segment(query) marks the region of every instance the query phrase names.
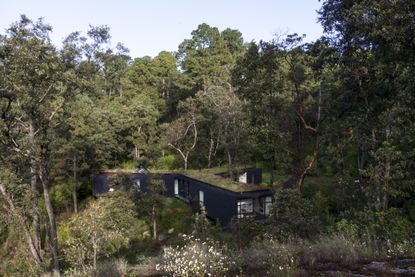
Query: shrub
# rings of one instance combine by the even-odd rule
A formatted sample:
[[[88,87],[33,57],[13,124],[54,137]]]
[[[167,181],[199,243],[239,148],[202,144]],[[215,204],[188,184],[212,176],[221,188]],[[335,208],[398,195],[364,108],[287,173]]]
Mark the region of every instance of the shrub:
[[[203,242],[192,236],[183,235],[185,242],[185,244],[181,246],[171,247],[165,247],[164,250],[161,263],[156,266],[157,270],[169,273],[173,276],[180,276],[184,277],[191,276],[220,276],[229,270],[230,262],[228,257],[224,253],[224,251],[217,242],[209,240]]]
[[[401,210],[396,208],[392,208],[382,211],[365,210],[361,211],[350,211],[347,213],[343,213],[343,217],[347,218],[352,223],[357,225],[359,230],[359,235],[362,239],[382,242],[390,241],[392,244],[398,243],[412,239],[414,234],[414,227],[410,221],[405,217],[403,215]]]
[[[136,220],[134,210],[134,203],[126,197],[125,193],[121,192],[116,192],[102,197],[95,201],[85,210],[72,218],[69,231],[70,235],[63,248],[65,260],[70,263],[71,267],[80,268],[86,268],[92,264],[96,269],[96,262],[99,257],[107,257],[115,253],[119,252],[121,248],[128,245],[131,238],[143,233],[144,227],[140,221]]]
[[[166,155],[157,159],[155,165],[157,169],[162,169],[171,170],[176,168],[176,163],[177,163],[175,155]]]
[[[290,189],[284,189],[276,193],[274,202],[271,209],[271,220],[275,235],[277,235],[279,239],[283,239],[290,235],[295,237],[310,238],[316,235],[320,232],[322,225],[320,220],[316,213],[316,210],[311,201],[301,197],[301,196],[297,191]]]
[[[415,240],[413,239],[409,239],[411,240],[407,240],[398,243],[392,244],[388,241],[387,256],[389,258],[415,258]]]
[[[183,233],[190,229],[193,214],[191,208],[181,201],[177,199],[173,198],[164,198],[163,205],[160,216],[160,230],[165,232],[170,229],[174,229],[178,233]]]
[[[333,234],[335,235],[321,237],[320,239],[313,243],[309,243],[304,245],[300,251],[301,263],[310,267],[314,266],[317,263],[336,263],[348,265],[351,265],[355,263],[361,258],[360,253],[365,246],[358,242],[354,240],[338,234]]]
[[[267,271],[267,275],[274,276],[292,276],[297,268],[297,262],[295,256],[296,252],[295,247],[291,244],[283,244],[271,237],[268,237],[261,241],[253,243],[250,248],[245,250],[243,256],[243,267],[250,271],[253,271],[257,269],[261,269],[265,267]]]
[[[61,183],[51,187],[50,192],[51,197],[53,206],[55,210],[55,212],[60,213],[64,212],[69,211],[73,208],[72,195],[72,185],[74,185],[70,182],[66,182],[68,183]]]

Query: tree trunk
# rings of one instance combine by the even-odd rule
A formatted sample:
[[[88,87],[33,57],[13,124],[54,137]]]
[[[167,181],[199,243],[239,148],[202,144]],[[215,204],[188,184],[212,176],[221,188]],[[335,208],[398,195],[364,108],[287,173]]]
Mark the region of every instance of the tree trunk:
[[[317,159],[317,157],[320,141],[317,134],[317,136],[313,147],[313,151],[311,160],[307,166],[298,174],[295,184],[295,188],[299,191],[300,191],[303,185],[304,179],[305,177],[308,173],[313,167]]]
[[[25,221],[23,217],[15,207],[14,204],[9,196],[6,191],[4,186],[0,183],[0,191],[4,198],[8,204],[10,213],[16,218],[20,226],[20,227],[24,234],[25,239],[30,251],[30,253],[32,257],[36,264],[40,267],[42,267],[42,258],[39,251],[28,230],[28,228]]]
[[[227,156],[228,160],[228,170],[230,179],[233,180],[233,166],[232,157],[229,147],[226,147]]]
[[[269,164],[270,175],[269,184],[272,185],[274,181],[274,172],[273,174],[274,168],[274,159],[273,157]]]
[[[41,161],[39,165],[39,171],[40,179],[42,183],[44,200],[46,209],[48,216],[49,222],[48,227],[49,225],[49,241],[52,257],[53,266],[54,270],[59,271],[58,247],[57,230],[56,225],[56,221],[51,201],[49,194],[49,187],[48,164],[48,149],[44,146],[42,146],[41,153]]]
[[[152,213],[153,229],[153,239],[156,240],[157,238],[157,224],[156,219],[155,206],[153,206],[152,209]]]
[[[187,156],[182,158],[184,159],[184,170],[187,171],[188,167],[188,161]]]
[[[208,156],[208,168],[210,168],[212,163],[212,159],[214,148],[214,140],[211,136],[210,140],[210,144]]]
[[[72,192],[73,202],[74,212],[77,213],[78,213],[78,207],[77,190],[77,159],[76,154],[74,154],[73,163],[73,183]]]
[[[33,124],[31,119],[29,122],[29,142],[31,151],[30,162],[31,186],[31,190],[34,196],[31,204],[32,208],[33,216],[33,226],[34,236],[33,240],[34,242],[34,246],[39,254],[40,253],[41,245],[40,222],[40,213],[36,202],[38,193],[37,181],[36,166],[36,161],[34,157],[33,157],[35,149],[35,133]]]

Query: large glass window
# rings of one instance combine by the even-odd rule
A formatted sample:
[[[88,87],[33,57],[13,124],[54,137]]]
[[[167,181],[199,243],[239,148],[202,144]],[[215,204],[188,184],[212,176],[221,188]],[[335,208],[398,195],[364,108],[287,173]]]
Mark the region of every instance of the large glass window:
[[[179,184],[178,179],[174,179],[174,194],[177,195],[179,194]]]
[[[244,214],[248,214],[253,213],[253,199],[242,199],[238,200],[238,216],[239,218],[243,218],[244,216]]]
[[[204,206],[204,191],[199,191],[199,199],[201,207],[203,204]]]
[[[186,181],[179,179],[175,179],[174,182],[174,193],[175,195],[183,198],[187,198],[189,195],[189,183]]]

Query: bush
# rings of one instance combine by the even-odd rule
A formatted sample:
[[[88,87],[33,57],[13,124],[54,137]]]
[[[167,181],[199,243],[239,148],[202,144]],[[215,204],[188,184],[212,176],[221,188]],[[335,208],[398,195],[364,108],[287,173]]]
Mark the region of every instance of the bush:
[[[157,159],[156,163],[155,164],[156,168],[159,169],[171,170],[176,168],[176,163],[177,163],[175,155],[166,155]]]
[[[191,208],[181,201],[177,199],[173,198],[164,198],[163,205],[160,216],[160,230],[166,232],[171,229],[173,229],[178,233],[184,233],[190,230],[193,214]]]
[[[91,264],[95,269],[97,259],[101,257],[108,257],[115,253],[119,253],[122,248],[127,246],[132,238],[137,238],[146,230],[146,226],[140,221],[135,218],[134,203],[122,192],[116,192],[103,196],[91,203],[89,207],[80,213],[74,216],[69,224],[69,236],[66,234],[68,226],[62,229],[62,237],[69,237],[63,247],[63,253],[66,261],[71,267],[83,269],[88,268]]]
[[[369,240],[383,242],[389,241],[394,244],[413,239],[414,231],[414,227],[410,221],[405,217],[400,209],[392,208],[384,211],[374,211],[370,210],[358,211],[350,211],[346,213],[343,213],[343,217],[347,219],[352,223],[357,225],[359,230],[359,236],[365,240]]]
[[[165,247],[164,250],[161,263],[156,266],[157,270],[172,274],[172,276],[180,276],[184,277],[191,276],[218,276],[224,274],[229,270],[230,262],[228,257],[224,253],[224,251],[217,242],[209,240],[203,242],[191,236],[182,235],[186,243],[182,246],[170,247]]]
[[[279,239],[283,239],[291,236],[305,238],[311,238],[318,234],[322,228],[321,222],[311,201],[301,197],[301,196],[297,191],[290,189],[284,189],[276,193],[274,202],[272,206],[270,216],[274,234],[278,236]]]
[[[295,247],[291,244],[283,244],[271,237],[269,237],[259,242],[254,242],[251,247],[245,250],[243,256],[243,262],[242,266],[251,272],[255,270],[266,268],[267,272],[267,275],[274,276],[289,276],[293,275],[297,268],[297,262],[295,257],[296,253]]]
[[[52,204],[56,213],[60,213],[69,211],[74,208],[73,207],[72,196],[72,188],[73,184],[70,182],[66,182],[68,183],[62,183],[52,186],[50,190],[50,195],[52,200]]]
[[[347,265],[351,265],[357,262],[361,257],[361,253],[360,251],[364,252],[364,245],[354,240],[338,234],[334,234],[334,235],[322,237],[314,243],[305,244],[300,252],[301,263],[309,267],[313,267],[316,263],[335,263]]]

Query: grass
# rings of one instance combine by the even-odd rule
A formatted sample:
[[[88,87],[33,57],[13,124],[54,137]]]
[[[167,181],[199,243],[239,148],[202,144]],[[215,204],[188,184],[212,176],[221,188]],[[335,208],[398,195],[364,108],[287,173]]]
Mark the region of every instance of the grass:
[[[227,172],[227,169],[223,167],[217,167],[215,168],[195,170],[180,171],[176,172],[184,175],[216,186],[233,191],[237,192],[254,191],[264,189],[269,189],[268,185],[264,184],[257,185],[249,184],[245,184],[233,181],[229,178],[223,177],[217,174]]]
[[[186,171],[182,169],[178,170],[170,170],[150,169],[150,173],[157,173],[161,174],[166,173],[175,173],[184,175],[212,185],[236,192],[245,192],[261,190],[270,188],[269,184],[270,172],[263,170],[262,184],[257,185],[249,184],[245,184],[234,181],[229,178],[221,176],[219,174],[228,172],[228,167],[213,167],[215,168],[195,169],[190,169]],[[304,182],[304,186],[312,185],[321,185],[326,186],[333,183],[333,178],[329,177],[313,176],[307,176]],[[289,179],[289,176],[281,174],[282,173],[276,171],[274,174],[274,185],[280,186]],[[102,171],[108,173],[115,173],[119,172],[128,173],[132,173],[137,172],[133,169],[108,169]],[[239,167],[239,172],[242,173],[242,167]]]

